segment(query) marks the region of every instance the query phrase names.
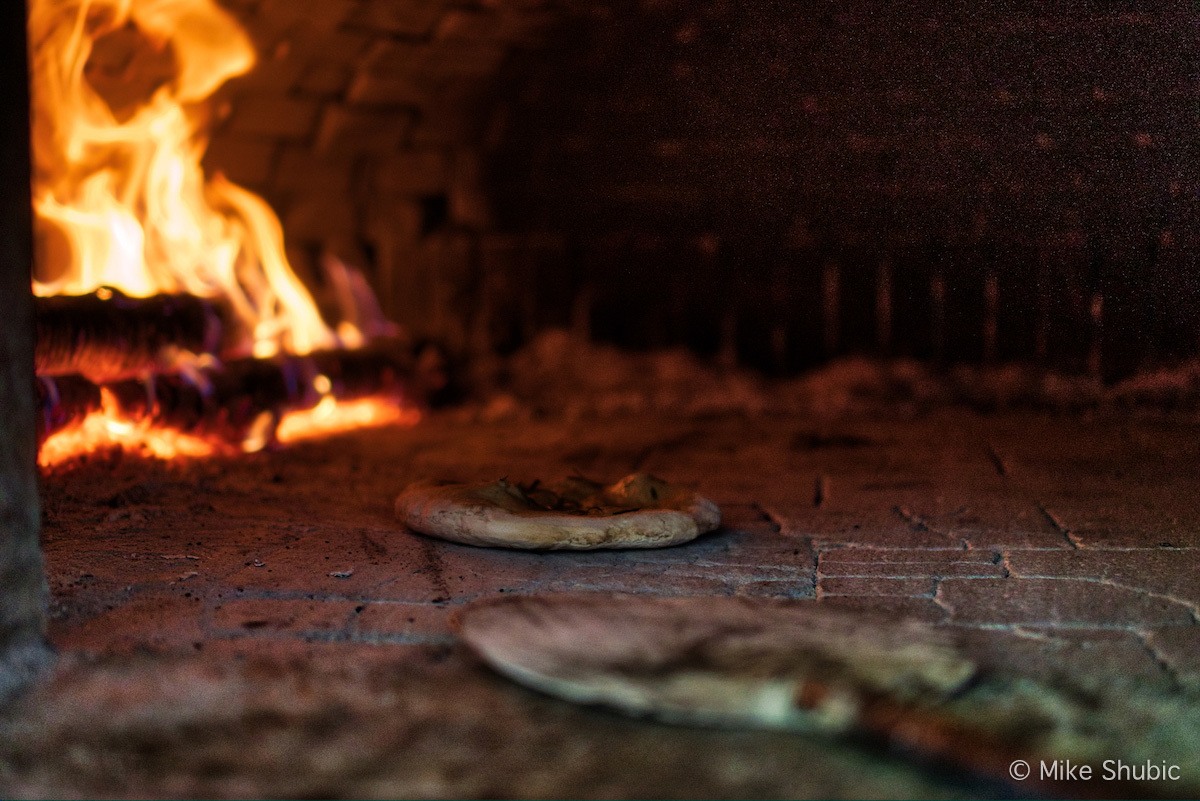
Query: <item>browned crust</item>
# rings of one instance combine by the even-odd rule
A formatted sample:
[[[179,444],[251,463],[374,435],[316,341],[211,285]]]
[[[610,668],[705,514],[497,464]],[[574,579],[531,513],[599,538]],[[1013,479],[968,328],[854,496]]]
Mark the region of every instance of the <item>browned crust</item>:
[[[395,507],[399,520],[414,531],[464,544],[538,550],[577,550],[662,547],[686,542],[720,526],[720,512],[714,503],[698,495],[642,474],[633,474],[607,487],[587,486],[576,479],[558,483],[553,490],[539,487],[530,491],[504,481],[487,484],[412,485],[398,496]]]

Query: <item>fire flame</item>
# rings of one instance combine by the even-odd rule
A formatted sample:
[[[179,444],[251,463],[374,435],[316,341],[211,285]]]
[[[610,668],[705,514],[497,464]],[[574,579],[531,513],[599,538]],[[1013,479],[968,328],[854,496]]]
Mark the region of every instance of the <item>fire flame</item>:
[[[38,465],[47,468],[67,462],[84,454],[113,449],[118,449],[166,460],[181,457],[201,458],[211,456],[228,449],[218,442],[142,422],[131,422],[104,410],[91,413],[78,423],[47,438],[38,451]]]
[[[88,293],[109,285],[138,298],[166,292],[221,298],[238,320],[248,339],[244,349],[265,357],[282,350],[299,354],[338,344],[338,338],[322,319],[312,298],[287,262],[279,220],[263,200],[219,176],[208,180],[201,166],[208,98],[228,79],[246,72],[255,64],[255,50],[236,21],[211,0],[33,0],[29,18],[34,109],[34,200],[41,257],[33,290],[39,295]],[[121,93],[145,83],[149,96],[128,98]],[[106,45],[115,55],[100,56]]]
[[[244,30],[212,0],[32,0],[29,12],[30,60],[33,92],[34,202],[38,242],[33,289],[39,295],[106,293],[111,286],[133,297],[183,293],[218,299],[231,316],[237,342],[226,342],[222,356],[305,354],[318,349],[362,346],[369,336],[394,333],[362,277],[334,259],[325,266],[348,317],[333,329],[324,322],[311,295],[286,260],[281,223],[264,200],[220,176],[206,177],[201,165],[211,96],[224,82],[253,68],[257,56]],[[366,426],[415,422],[419,413],[390,397],[338,402],[324,376],[316,408],[282,414],[265,411],[240,444],[221,442],[125,417],[115,401],[43,442],[38,461],[48,467],[82,453],[115,447],[164,458],[259,450],[268,445]],[[181,370],[211,356],[180,360]]]
[[[412,426],[420,420],[420,412],[415,409],[375,398],[337,402],[328,397],[312,409],[288,413],[281,420],[275,433],[277,441],[283,445],[308,439],[370,427],[393,425]]]
[[[327,395],[314,409],[290,412],[284,415],[272,432],[252,430],[239,447],[227,442],[192,435],[145,421],[128,420],[111,404],[47,438],[39,450],[38,464],[46,469],[71,461],[81,455],[116,449],[166,460],[182,457],[200,458],[218,455],[231,456],[239,452],[257,452],[273,441],[283,445],[355,430],[391,425],[412,426],[420,420],[420,412],[389,399],[375,398],[339,402]]]

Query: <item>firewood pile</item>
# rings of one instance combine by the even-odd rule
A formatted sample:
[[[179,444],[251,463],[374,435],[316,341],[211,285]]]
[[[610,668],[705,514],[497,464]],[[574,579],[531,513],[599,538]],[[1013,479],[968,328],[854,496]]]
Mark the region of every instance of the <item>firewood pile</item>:
[[[91,413],[106,412],[121,420],[150,424],[238,443],[252,433],[267,439],[285,413],[312,409],[328,397],[338,402],[377,398],[419,407],[444,383],[443,361],[433,348],[419,348],[403,336],[376,337],[360,347],[321,350],[301,355],[281,353],[263,357],[246,355],[247,345],[219,302],[190,295],[163,295],[136,299],[109,288],[88,295],[43,297],[36,300],[36,388],[40,406],[39,441],[82,421]]]

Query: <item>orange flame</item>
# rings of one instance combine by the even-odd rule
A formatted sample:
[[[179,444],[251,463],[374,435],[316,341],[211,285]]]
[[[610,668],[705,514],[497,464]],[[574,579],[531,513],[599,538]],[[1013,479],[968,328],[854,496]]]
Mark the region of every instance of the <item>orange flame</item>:
[[[411,426],[419,422],[421,415],[419,410],[376,398],[370,398],[354,401],[333,402],[332,397],[327,397],[311,410],[291,412],[283,417],[276,431],[277,442],[284,445],[299,441],[360,429],[394,425]]]
[[[322,319],[312,297],[286,260],[280,222],[264,200],[220,176],[206,177],[202,168],[209,97],[227,80],[251,70],[257,58],[248,37],[235,20],[212,0],[32,0],[29,17],[33,90],[34,194],[39,257],[33,288],[37,295],[103,293],[112,286],[135,298],[176,292],[217,299],[231,313],[240,340],[223,354],[268,357],[280,352],[303,354],[319,348],[360,346],[371,335],[395,333],[360,275],[334,259],[325,264],[348,318],[332,329]],[[104,397],[103,409],[46,438],[38,462],[48,467],[82,454],[116,448],[160,458],[253,452],[269,445],[368,426],[415,423],[420,413],[391,397],[338,403],[323,375],[314,388],[321,401],[314,408],[282,415],[265,411],[240,444],[196,436],[124,416],[112,396]],[[212,357],[181,361],[183,368]]]
[[[124,418],[119,412],[118,405],[108,392],[102,392],[102,409],[88,415],[80,421],[48,437],[39,448],[38,462],[41,467],[51,467],[82,455],[105,450],[119,449],[168,460],[179,456],[194,457],[207,457],[228,448],[222,444],[166,428],[153,426],[149,421],[132,421]]]
[[[201,167],[205,102],[224,81],[248,71],[256,62],[253,47],[235,20],[211,0],[34,0],[30,11],[31,69],[34,93],[35,207],[42,258],[34,285],[36,294],[84,294],[109,285],[135,297],[174,292],[221,298],[242,325],[247,341],[243,349],[265,357],[282,350],[299,353],[338,344],[338,336],[323,322],[314,301],[287,262],[279,220],[262,199],[222,178],[207,179]]]
[[[422,418],[419,410],[397,403],[394,399],[374,398],[337,402],[328,395],[313,409],[286,413],[272,432],[252,429],[240,447],[219,440],[192,435],[145,421],[128,420],[112,405],[106,404],[103,410],[91,413],[80,421],[48,437],[39,449],[38,462],[41,467],[48,468],[69,462],[83,455],[118,450],[164,460],[182,457],[201,458],[218,455],[231,456],[241,452],[257,452],[273,441],[282,445],[368,428],[415,425]]]

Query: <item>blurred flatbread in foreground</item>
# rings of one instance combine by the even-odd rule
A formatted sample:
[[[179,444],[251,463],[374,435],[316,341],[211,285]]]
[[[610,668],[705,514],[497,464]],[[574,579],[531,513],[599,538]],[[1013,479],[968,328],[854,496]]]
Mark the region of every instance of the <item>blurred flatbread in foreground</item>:
[[[933,701],[953,693],[974,675],[975,665],[960,656],[945,635],[915,621],[878,620],[820,608],[813,603],[731,598],[657,598],[590,594],[569,596],[515,597],[472,605],[459,620],[462,639],[495,670],[527,686],[570,701],[606,705],[631,714],[676,722],[844,732],[852,727],[861,693],[884,694],[906,702]],[[800,698],[806,688],[821,687],[820,699]]]

